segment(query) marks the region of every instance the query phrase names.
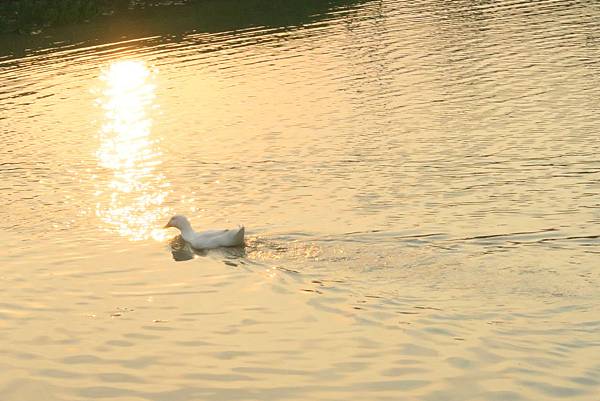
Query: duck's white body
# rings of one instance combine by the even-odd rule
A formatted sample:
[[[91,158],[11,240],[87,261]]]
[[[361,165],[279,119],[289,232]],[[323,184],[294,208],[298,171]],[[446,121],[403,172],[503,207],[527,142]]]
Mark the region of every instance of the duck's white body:
[[[182,238],[194,248],[199,249],[208,249],[222,247],[240,246],[244,244],[244,238],[245,230],[243,226],[234,229],[216,230],[210,230],[202,232],[195,232],[192,228],[190,223],[186,217],[181,215],[176,215],[170,219],[165,228],[172,227],[178,228],[181,232]]]

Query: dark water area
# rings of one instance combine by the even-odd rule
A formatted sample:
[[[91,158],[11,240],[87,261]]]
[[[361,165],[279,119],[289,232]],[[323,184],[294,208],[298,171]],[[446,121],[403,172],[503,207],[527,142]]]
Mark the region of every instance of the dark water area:
[[[119,12],[112,12],[106,15],[98,15],[80,25],[66,24],[41,28],[35,27],[18,29],[27,33],[6,33],[2,39],[3,52],[2,56],[23,56],[27,50],[47,48],[54,38],[61,44],[102,43],[153,36],[160,36],[163,41],[181,40],[183,36],[194,30],[210,33],[228,32],[258,27],[287,29],[313,23],[328,16],[328,10],[359,4],[359,1],[337,0],[322,1],[314,0],[300,2],[255,0],[205,0],[178,4],[129,9],[116,8]],[[34,34],[26,34],[32,30]]]
[[[600,143],[599,139],[600,7],[594,2],[399,2],[383,0],[315,2],[212,1],[169,7],[126,11],[80,24],[46,28],[37,34],[0,34],[0,284],[0,400],[283,400],[556,400],[597,401],[600,393],[600,269]],[[197,251],[163,226],[174,213],[186,214],[197,229],[246,226],[246,247]]]

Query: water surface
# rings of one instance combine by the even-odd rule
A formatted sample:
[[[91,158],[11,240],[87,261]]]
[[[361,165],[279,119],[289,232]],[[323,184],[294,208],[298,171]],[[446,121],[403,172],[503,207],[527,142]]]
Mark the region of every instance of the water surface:
[[[596,400],[600,391],[599,331],[600,175],[599,108],[600,10],[595,2],[402,2],[384,1],[307,2],[303,7],[262,2],[211,2],[98,20],[87,24],[47,30],[38,35],[0,36],[0,222],[2,294],[0,298],[0,393],[3,401],[104,399],[125,400],[477,400]],[[246,225],[247,248],[194,253],[171,232],[160,229],[174,212],[188,215],[197,228]]]

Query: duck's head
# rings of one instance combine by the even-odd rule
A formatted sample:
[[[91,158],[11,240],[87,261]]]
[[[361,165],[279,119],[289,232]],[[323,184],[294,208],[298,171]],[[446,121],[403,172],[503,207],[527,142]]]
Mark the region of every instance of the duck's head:
[[[181,215],[176,215],[172,217],[171,217],[169,221],[163,228],[165,228],[174,227],[179,229],[182,230],[186,228],[190,228],[191,226],[188,220],[185,216]]]

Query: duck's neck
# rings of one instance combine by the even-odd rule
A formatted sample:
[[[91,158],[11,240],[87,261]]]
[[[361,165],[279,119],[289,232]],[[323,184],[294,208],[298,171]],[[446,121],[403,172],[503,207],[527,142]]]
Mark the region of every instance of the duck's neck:
[[[185,221],[179,228],[182,234],[182,237],[185,239],[193,237],[194,233],[194,231],[192,228],[191,224],[187,221]]]

